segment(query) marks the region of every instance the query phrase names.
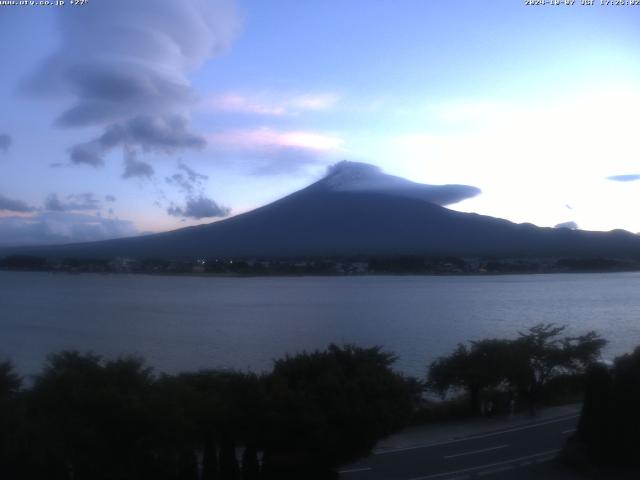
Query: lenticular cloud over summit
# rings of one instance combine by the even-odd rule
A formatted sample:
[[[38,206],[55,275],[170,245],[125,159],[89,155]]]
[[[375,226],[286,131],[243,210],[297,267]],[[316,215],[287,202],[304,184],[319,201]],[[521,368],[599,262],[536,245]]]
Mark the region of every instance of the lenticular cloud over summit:
[[[481,193],[480,189],[474,186],[453,184],[439,185],[420,184],[400,177],[386,174],[377,166],[365,163],[346,161],[342,161],[330,167],[323,182],[330,190],[338,192],[365,192],[384,193],[419,199],[442,206],[454,204],[466,199],[474,197]]]

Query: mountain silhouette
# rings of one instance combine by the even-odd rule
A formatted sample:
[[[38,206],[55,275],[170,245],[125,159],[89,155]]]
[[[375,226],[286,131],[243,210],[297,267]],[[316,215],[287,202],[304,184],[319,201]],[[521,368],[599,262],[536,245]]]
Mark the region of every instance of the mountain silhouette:
[[[593,232],[560,228],[543,228],[528,224],[516,224],[506,220],[448,209],[443,206],[477,195],[481,190],[467,185],[424,185],[385,174],[372,165],[353,162],[341,162],[331,168],[322,180],[272,203],[249,212],[219,222],[145,236],[87,243],[11,249],[11,253],[27,253],[55,258],[68,257],[100,258],[115,257],[180,259],[246,257],[321,257],[414,255],[435,256],[559,257],[589,257],[640,258],[640,237],[625,231]]]

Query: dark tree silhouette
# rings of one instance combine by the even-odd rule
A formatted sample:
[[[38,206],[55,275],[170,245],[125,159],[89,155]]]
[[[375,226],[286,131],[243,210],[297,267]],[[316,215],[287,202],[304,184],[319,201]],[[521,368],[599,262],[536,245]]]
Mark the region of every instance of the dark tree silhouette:
[[[0,401],[6,401],[15,398],[20,389],[22,382],[19,376],[15,373],[13,365],[10,361],[0,362]]]
[[[377,348],[364,349],[352,346],[339,347],[332,344],[326,351],[300,354],[277,361],[268,382],[270,424],[265,444],[265,479],[306,478],[333,478],[335,467],[369,453],[378,440],[405,425],[411,415],[420,390],[418,383],[393,372],[391,366],[396,357]]]
[[[585,399],[577,432],[568,442],[563,455],[566,460],[583,468],[587,465],[604,469],[601,473],[601,478],[619,478],[614,476],[619,469],[628,469],[630,474],[623,478],[636,478],[640,469],[640,384],[640,346],[632,353],[621,356],[615,359],[613,366],[595,365],[589,369]]]
[[[595,462],[599,463],[605,460],[604,455],[610,435],[609,431],[611,427],[610,420],[606,414],[611,408],[610,399],[611,383],[612,379],[608,367],[601,364],[594,364],[587,369],[585,395],[581,416],[577,430],[577,435],[582,438],[590,438],[587,455]]]
[[[8,361],[0,362],[0,478],[4,472],[7,477],[15,476],[20,468],[22,460],[20,457],[19,445],[23,440],[20,436],[20,427],[23,420],[23,412],[19,403],[19,395],[22,382],[20,377],[16,374],[12,363]]]
[[[122,359],[104,364],[98,356],[73,352],[64,352],[49,357],[43,373],[37,377],[30,395],[30,419],[33,432],[32,458],[29,464],[30,478],[73,479],[131,478],[132,473],[145,467],[144,462],[151,460],[145,454],[153,441],[151,427],[154,420],[147,415],[146,399],[152,384],[150,372],[139,359],[133,358]]]
[[[321,479],[336,478],[335,467],[368,453],[380,438],[403,426],[411,416],[422,386],[392,371],[394,356],[377,348],[368,349],[331,346],[326,351],[303,354],[277,361],[271,374],[265,376],[217,370],[155,376],[142,360],[132,356],[108,362],[93,354],[69,351],[50,356],[30,389],[21,390],[19,379],[8,362],[0,365],[0,478],[15,480],[215,480]]]
[[[42,257],[27,255],[11,255],[0,259],[0,268],[4,268],[12,270],[28,270],[39,271],[48,269],[49,265],[46,259]]]
[[[257,446],[260,441],[260,435],[266,402],[264,387],[264,381],[255,375],[233,372],[211,370],[181,375],[174,379],[191,392],[192,402],[187,408],[191,413],[196,428],[194,432],[198,448],[203,452],[203,476],[206,480],[219,478],[232,480],[240,478],[240,468],[236,454],[236,446],[252,446],[246,449],[243,462],[248,464],[257,464]],[[249,457],[252,453],[254,457],[252,461]]]
[[[427,385],[432,391],[444,395],[452,389],[463,389],[469,394],[471,411],[478,412],[480,391],[487,388],[505,386],[516,390],[527,400],[531,414],[534,414],[541,392],[552,379],[560,375],[573,374],[583,374],[588,366],[597,360],[606,341],[593,332],[577,337],[559,337],[566,327],[552,324],[537,324],[514,340],[498,339],[489,339],[473,342],[468,346],[461,344],[448,356],[437,359],[430,365],[427,377]]]
[[[480,341],[471,342],[469,347],[460,343],[451,355],[437,359],[430,365],[428,374],[427,383],[428,388],[444,396],[452,389],[463,389],[469,394],[470,408],[471,413],[478,413],[480,406],[479,399],[481,391],[486,388],[499,386],[507,376],[507,367],[512,351],[511,345],[507,340],[489,339]]]
[[[530,414],[535,414],[536,408],[541,392],[551,379],[562,374],[583,374],[588,366],[599,358],[601,350],[606,344],[606,340],[602,339],[596,332],[591,331],[582,336],[559,338],[567,326],[558,326],[552,323],[546,324],[542,323],[532,327],[525,333],[520,332],[520,337],[512,343],[513,347],[508,375],[508,379],[528,401]]]
[[[613,416],[610,443],[610,447],[615,446],[613,457],[618,463],[627,464],[640,468],[640,347],[637,347],[633,353],[616,358],[613,371],[613,379],[611,391],[611,412]]]

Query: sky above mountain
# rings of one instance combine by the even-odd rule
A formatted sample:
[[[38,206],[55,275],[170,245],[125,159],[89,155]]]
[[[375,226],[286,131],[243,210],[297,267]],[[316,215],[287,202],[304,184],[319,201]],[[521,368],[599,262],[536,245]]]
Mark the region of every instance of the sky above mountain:
[[[0,244],[81,241],[168,230],[224,218],[260,206],[321,178],[329,166],[343,159],[369,163],[390,174],[428,185],[456,184],[477,187],[451,208],[546,226],[600,230],[619,228],[640,232],[635,206],[640,202],[640,161],[637,144],[640,103],[640,6],[592,5],[526,6],[524,1],[458,2],[327,0],[319,2],[244,0],[90,0],[83,6],[0,6]]]

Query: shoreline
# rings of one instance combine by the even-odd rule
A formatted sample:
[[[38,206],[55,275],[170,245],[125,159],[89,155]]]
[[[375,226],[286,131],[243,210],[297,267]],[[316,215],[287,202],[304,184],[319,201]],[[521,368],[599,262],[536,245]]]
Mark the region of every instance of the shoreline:
[[[4,269],[0,268],[0,272],[43,273],[58,275],[66,274],[71,275],[93,274],[98,275],[137,275],[173,277],[220,278],[286,278],[319,277],[335,278],[366,277],[499,277],[521,275],[552,275],[575,274],[604,274],[627,273],[640,273],[640,268],[634,269],[599,270],[546,270],[491,272],[380,272],[354,273],[268,273],[225,273],[203,272],[161,272],[139,271],[84,271],[21,269]]]

